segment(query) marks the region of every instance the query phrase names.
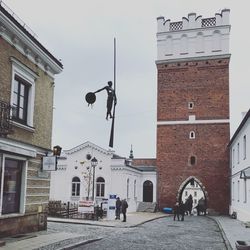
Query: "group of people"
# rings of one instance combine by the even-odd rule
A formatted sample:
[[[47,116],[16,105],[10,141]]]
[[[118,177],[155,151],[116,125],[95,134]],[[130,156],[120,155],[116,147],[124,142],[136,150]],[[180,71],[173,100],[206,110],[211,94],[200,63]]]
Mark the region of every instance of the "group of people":
[[[181,220],[184,221],[184,218],[185,214],[190,215],[192,215],[193,205],[193,199],[191,193],[187,199],[186,200],[184,204],[181,200],[181,202],[176,202],[173,209],[174,211],[174,220],[175,220],[177,216],[177,219],[180,220],[180,216],[181,216]],[[197,210],[197,215],[200,215],[200,213],[203,213],[205,216],[207,207],[206,199],[203,197],[199,199],[198,204],[193,208]]]
[[[185,210],[185,206],[183,202],[181,200],[180,204],[179,202],[175,202],[177,203],[175,204],[173,210],[174,208],[174,218],[173,218],[175,222],[176,216],[179,222],[180,218],[182,222],[183,220],[184,222]],[[180,217],[181,215],[181,219]]]
[[[126,222],[126,214],[128,206],[128,204],[126,200],[127,199],[120,200],[120,199],[118,196],[116,199],[116,211],[115,209],[116,218],[114,219],[119,220],[120,220],[120,215],[122,211],[123,217],[123,221],[121,222]]]

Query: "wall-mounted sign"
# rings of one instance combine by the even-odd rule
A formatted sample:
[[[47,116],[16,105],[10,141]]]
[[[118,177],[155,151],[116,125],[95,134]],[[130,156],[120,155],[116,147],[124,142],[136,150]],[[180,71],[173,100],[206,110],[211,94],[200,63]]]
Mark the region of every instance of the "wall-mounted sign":
[[[46,171],[53,171],[57,170],[56,157],[57,156],[45,156],[47,157],[43,157],[43,170]]]

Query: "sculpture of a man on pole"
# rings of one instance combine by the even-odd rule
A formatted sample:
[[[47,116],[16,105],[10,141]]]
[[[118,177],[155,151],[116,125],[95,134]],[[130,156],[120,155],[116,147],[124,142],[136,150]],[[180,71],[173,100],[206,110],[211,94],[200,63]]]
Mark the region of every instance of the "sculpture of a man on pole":
[[[107,92],[108,97],[107,98],[107,104],[106,108],[107,106],[106,120],[108,120],[108,115],[111,120],[113,117],[111,113],[112,108],[113,106],[113,102],[115,106],[117,102],[115,91],[112,87],[112,81],[108,81],[108,85],[94,92],[94,94],[103,91],[101,90],[106,90]]]

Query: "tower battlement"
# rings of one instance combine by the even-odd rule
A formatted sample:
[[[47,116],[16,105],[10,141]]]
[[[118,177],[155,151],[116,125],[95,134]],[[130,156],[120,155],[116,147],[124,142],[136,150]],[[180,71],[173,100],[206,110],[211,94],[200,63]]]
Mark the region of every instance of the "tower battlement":
[[[230,28],[229,19],[230,9],[224,9],[220,13],[216,13],[214,17],[208,18],[204,18],[200,15],[196,17],[196,13],[189,13],[187,17],[183,17],[181,21],[173,22],[169,19],[165,20],[163,16],[157,17],[157,62],[162,61],[185,59],[197,57],[206,57],[215,56],[228,55],[229,51],[229,38]]]

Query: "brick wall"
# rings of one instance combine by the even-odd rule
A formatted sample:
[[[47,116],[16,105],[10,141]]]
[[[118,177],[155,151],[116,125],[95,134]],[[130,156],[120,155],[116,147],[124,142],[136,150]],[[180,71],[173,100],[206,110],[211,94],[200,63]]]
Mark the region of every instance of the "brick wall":
[[[229,196],[229,158],[227,147],[229,140],[229,123],[215,124],[157,125],[157,160],[159,207],[172,207],[176,199],[177,194],[180,187],[190,176],[193,176],[201,182],[207,192],[208,206],[216,211],[225,214],[228,212]],[[228,59],[199,61],[165,64],[158,65],[158,121],[175,121],[188,120],[188,115],[196,115],[196,120],[225,119],[229,119],[229,80]],[[190,156],[196,156],[196,164],[192,166],[190,163]],[[189,131],[195,131],[196,139],[189,139]],[[188,101],[194,102],[194,109],[188,109]]]

